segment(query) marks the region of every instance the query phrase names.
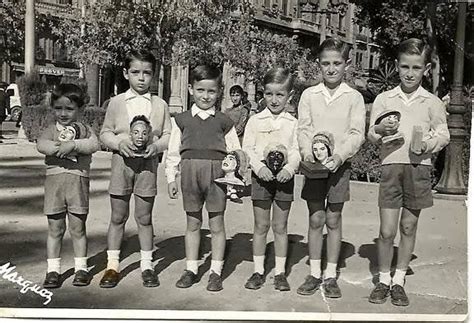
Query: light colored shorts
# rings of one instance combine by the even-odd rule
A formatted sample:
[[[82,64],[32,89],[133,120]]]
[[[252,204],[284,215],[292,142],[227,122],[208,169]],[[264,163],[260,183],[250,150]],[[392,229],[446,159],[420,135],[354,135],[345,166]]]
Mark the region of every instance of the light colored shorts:
[[[252,171],[252,179],[251,196],[252,200],[271,200],[289,202],[293,201],[294,197],[294,177],[289,181],[285,183],[281,183],[275,180],[268,182],[262,180]]]
[[[122,156],[118,153],[113,153],[111,165],[111,175],[109,189],[109,194],[123,196],[133,194],[144,197],[152,197],[157,195],[157,168],[159,163],[158,158],[144,159],[146,158],[127,158]]]
[[[67,212],[77,214],[87,214],[89,207],[89,179],[90,178],[68,173],[59,173],[61,174],[47,175],[45,180],[44,209],[44,215],[53,215]]]

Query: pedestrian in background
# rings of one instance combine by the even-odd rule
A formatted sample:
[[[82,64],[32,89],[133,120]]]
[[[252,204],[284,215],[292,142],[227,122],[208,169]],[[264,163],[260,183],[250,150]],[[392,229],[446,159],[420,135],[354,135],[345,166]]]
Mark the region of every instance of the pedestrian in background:
[[[222,74],[217,68],[201,64],[192,70],[189,87],[189,93],[194,97],[194,103],[191,109],[177,115],[174,119],[170,141],[168,149],[165,169],[168,183],[168,191],[170,198],[176,199],[178,195],[177,174],[181,172],[181,183],[183,206],[186,216],[185,248],[186,256],[186,269],[177,282],[175,287],[182,288],[188,288],[197,282],[200,236],[203,218],[202,210],[204,203],[208,212],[208,219],[211,237],[212,258],[207,290],[215,292],[223,289],[221,273],[223,267],[226,242],[224,219],[224,213],[226,206],[226,190],[213,181],[224,176],[221,164],[228,152],[241,148],[232,119],[220,111],[216,111],[216,103],[222,94]]]
[[[3,82],[0,82],[0,139],[4,139],[6,138],[3,135],[3,130],[2,125],[6,118],[8,113],[9,103],[9,97],[6,92],[6,90],[7,84]],[[2,141],[0,140],[0,144]]]
[[[60,288],[61,262],[60,253],[64,234],[66,229],[66,216],[68,220],[68,224],[74,250],[75,276],[73,282],[73,286],[84,286],[89,285],[91,278],[87,265],[87,250],[86,221],[89,208],[89,178],[91,155],[100,149],[98,139],[91,127],[86,126],[82,139],[71,138],[67,141],[60,141],[60,133],[75,123],[84,106],[84,93],[78,86],[71,84],[60,84],[51,94],[51,105],[57,122],[44,129],[37,142],[37,150],[45,156],[46,172],[44,200],[44,212],[48,219],[47,258],[47,273],[43,284],[45,288]]]
[[[141,50],[131,52],[126,56],[123,72],[125,78],[129,83],[129,89],[125,92],[110,99],[100,136],[101,140],[106,147],[113,151],[111,166],[111,175],[109,189],[111,205],[111,217],[107,237],[108,242],[107,259],[107,268],[100,282],[100,288],[113,288],[118,284],[120,276],[120,249],[123,238],[126,221],[129,217],[130,199],[133,192],[135,201],[134,217],[137,224],[141,258],[140,265],[144,287],[155,287],[159,285],[159,280],[152,264],[153,240],[152,211],[157,191],[157,170],[159,162],[158,155],[167,149],[171,128],[171,123],[167,103],[157,96],[151,95],[150,88],[155,69],[156,58],[148,51]],[[130,125],[133,119],[140,115],[145,116],[150,123],[152,129],[151,140],[147,143],[144,154],[138,154],[137,149],[130,137]]]
[[[379,192],[380,230],[377,242],[379,272],[379,281],[369,297],[369,302],[381,304],[390,296],[392,304],[399,306],[409,306],[409,300],[404,289],[405,277],[415,244],[418,220],[422,209],[431,207],[433,203],[431,188],[431,156],[448,145],[450,137],[446,121],[446,106],[440,99],[426,90],[421,85],[424,75],[428,74],[431,67],[429,46],[419,39],[411,38],[400,43],[396,63],[400,80],[399,86],[377,95],[372,107],[368,137],[372,142],[381,144],[380,157],[382,165]],[[399,226],[400,228],[400,239],[395,273],[392,279],[390,272],[393,255],[393,243]],[[395,146],[382,143],[382,138],[395,132],[403,133],[404,140]],[[379,116],[392,109],[396,109],[401,115],[399,121],[387,117],[378,122]],[[418,126],[421,131],[418,139],[415,133]]]
[[[239,85],[235,85],[231,87],[229,92],[230,94],[232,105],[223,112],[233,121],[235,129],[241,143],[243,139],[245,129],[249,116],[250,111],[248,107],[244,104],[244,93],[243,88]]]
[[[349,183],[350,177],[350,158],[356,154],[364,141],[365,121],[366,112],[362,95],[357,91],[347,85],[343,80],[346,70],[350,63],[348,44],[336,39],[327,39],[320,46],[318,57],[318,62],[323,78],[323,82],[315,86],[310,87],[303,92],[298,106],[298,140],[303,159],[310,162],[316,162],[312,150],[312,140],[316,133],[324,132],[334,135],[334,150],[325,165],[330,171],[328,178],[316,179],[305,178],[301,196],[307,203],[309,211],[309,227],[308,238],[310,269],[310,274],[306,278],[304,283],[298,288],[297,293],[303,295],[312,295],[322,284],[325,296],[331,298],[338,298],[342,296],[341,291],[337,283],[337,274],[336,270],[340,252],[342,235],[342,212],[344,203],[350,199]],[[324,282],[321,277],[321,257],[323,242],[323,226],[327,227],[327,265],[324,271]]]

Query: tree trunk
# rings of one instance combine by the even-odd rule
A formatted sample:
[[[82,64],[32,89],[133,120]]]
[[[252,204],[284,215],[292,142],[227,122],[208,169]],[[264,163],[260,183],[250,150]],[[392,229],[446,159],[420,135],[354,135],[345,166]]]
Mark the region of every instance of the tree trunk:
[[[433,94],[438,95],[439,86],[440,80],[440,61],[438,53],[438,45],[435,27],[436,12],[436,8],[437,2],[435,1],[430,1],[428,4],[427,17],[427,21],[426,25],[428,33],[429,42],[432,48],[431,63],[432,61],[432,88]]]

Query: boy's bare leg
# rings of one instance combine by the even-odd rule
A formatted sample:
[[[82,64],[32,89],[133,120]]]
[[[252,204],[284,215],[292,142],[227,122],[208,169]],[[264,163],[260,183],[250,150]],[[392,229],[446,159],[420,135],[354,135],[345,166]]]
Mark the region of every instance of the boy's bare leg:
[[[254,229],[252,246],[253,248],[253,256],[263,256],[265,255],[267,235],[270,227],[270,220],[271,200],[253,200],[254,224]]]
[[[389,273],[393,256],[393,244],[397,231],[400,209],[388,209],[380,208],[380,227],[379,236],[377,244],[378,259],[379,271],[382,273]]]
[[[421,210],[417,210],[409,209],[404,208],[401,213],[400,228],[400,242],[398,250],[397,269],[407,270],[412,254],[414,250],[417,229],[417,225],[420,213]]]
[[[198,257],[200,242],[200,230],[202,225],[202,221],[200,220],[201,216],[201,211],[196,212],[187,212],[187,226],[185,234],[185,251],[187,260],[193,260],[197,261]]]
[[[211,233],[211,242],[212,256],[212,260],[216,260],[221,261],[224,259],[225,248],[226,244],[226,237],[225,230],[224,217],[223,212],[209,212],[209,226]]]
[[[287,255],[288,244],[287,225],[288,216],[290,211],[291,206],[291,202],[281,201],[275,201],[273,204],[272,231],[273,230],[275,242],[275,253],[276,257],[286,257]]]
[[[153,250],[153,233],[152,218],[151,213],[153,208],[155,197],[143,197],[135,195],[135,219],[137,224],[139,241],[140,241],[140,247],[142,251],[149,251]]]
[[[341,244],[342,234],[342,220],[341,216],[344,203],[328,203],[326,214],[327,240],[327,259],[328,263],[337,264],[339,256]]]
[[[74,252],[75,257],[87,257],[87,247],[86,228],[85,223],[88,215],[80,214],[72,214],[68,212],[67,214],[68,216],[69,233],[70,233],[72,240]]]
[[[56,216],[48,216],[48,225],[47,248],[47,258],[52,259],[59,258],[61,249],[62,241],[66,228],[66,223],[65,216]]]
[[[128,219],[129,215],[129,205],[130,195],[118,196],[120,195],[110,195],[111,207],[111,219],[109,224],[108,233],[108,250],[120,250],[121,244],[123,239],[125,224]]]
[[[317,202],[313,201],[307,201],[309,212],[309,219],[308,240],[309,256],[310,260],[320,260],[321,258],[323,239],[323,228],[326,221],[326,214],[325,205],[324,201]]]

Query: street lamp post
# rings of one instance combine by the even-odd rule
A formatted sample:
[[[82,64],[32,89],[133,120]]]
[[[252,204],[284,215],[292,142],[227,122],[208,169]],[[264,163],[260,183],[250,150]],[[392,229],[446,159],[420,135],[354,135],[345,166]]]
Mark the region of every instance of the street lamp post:
[[[464,56],[465,40],[466,18],[467,2],[460,2],[458,5],[458,10],[456,34],[456,42],[454,64],[454,74],[449,105],[447,109],[449,113],[447,121],[451,139],[450,143],[446,148],[446,157],[443,172],[439,182],[435,188],[439,193],[452,194],[466,194],[467,190],[464,184],[462,167],[463,145],[467,134],[465,128],[463,118],[466,108],[464,104],[462,87],[463,83]]]
[[[30,75],[34,69],[35,63],[35,14],[34,0],[26,0],[25,28],[25,75]]]

